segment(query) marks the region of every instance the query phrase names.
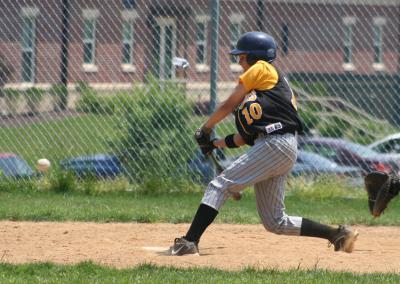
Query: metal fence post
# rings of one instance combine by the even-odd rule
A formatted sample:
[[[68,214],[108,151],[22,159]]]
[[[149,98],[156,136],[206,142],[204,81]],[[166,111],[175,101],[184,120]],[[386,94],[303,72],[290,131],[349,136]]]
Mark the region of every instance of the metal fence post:
[[[219,0],[212,0],[212,16],[211,23],[212,21],[211,28],[212,28],[211,33],[211,57],[210,90],[210,114],[214,111],[216,107],[217,92],[218,70],[218,48],[219,26]]]
[[[61,110],[66,110],[68,102],[68,91],[67,87],[68,81],[68,56],[69,34],[69,29],[70,9],[70,5],[69,0],[62,0],[62,18],[61,41],[61,49],[60,80],[61,84],[64,88],[59,91],[65,92],[61,97],[60,106],[59,106]]]

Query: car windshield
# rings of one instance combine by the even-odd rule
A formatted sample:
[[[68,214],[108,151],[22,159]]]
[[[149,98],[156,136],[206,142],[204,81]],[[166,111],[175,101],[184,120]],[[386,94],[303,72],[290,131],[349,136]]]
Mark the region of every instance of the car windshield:
[[[17,157],[7,157],[5,158],[1,158],[0,161],[0,169],[3,175],[8,177],[17,176],[29,176],[33,174],[33,171],[27,163],[23,160]]]
[[[349,150],[350,151],[355,153],[364,158],[366,158],[377,155],[379,154],[375,151],[365,146],[358,144],[349,142],[347,143],[343,143],[343,147]]]

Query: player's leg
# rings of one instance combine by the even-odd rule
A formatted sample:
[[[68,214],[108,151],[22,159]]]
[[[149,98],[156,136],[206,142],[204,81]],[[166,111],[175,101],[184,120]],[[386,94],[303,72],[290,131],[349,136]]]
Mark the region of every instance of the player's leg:
[[[286,174],[255,183],[255,192],[257,209],[262,222],[265,228],[269,231],[277,234],[292,235],[300,235],[302,221],[302,217],[293,216],[289,216],[285,213],[284,196],[285,193],[284,188],[287,174]]]
[[[296,216],[288,216],[285,212],[284,197],[286,178],[286,174],[278,177],[274,177],[256,184],[255,189],[258,212],[265,228],[269,231],[277,234],[306,236],[326,239],[335,246],[335,251],[343,250],[341,251],[351,252],[358,234],[358,231],[353,231],[349,228],[343,226],[335,227],[319,223],[309,219]]]
[[[194,253],[197,251],[197,245],[206,228],[211,224],[217,215],[220,208],[232,193],[240,191],[246,187],[250,186],[259,181],[263,180],[280,173],[289,171],[293,164],[296,158],[296,141],[294,135],[288,135],[264,137],[257,140],[255,144],[248,151],[229,166],[223,173],[212,180],[209,184],[206,190],[201,203],[197,211],[190,227],[187,233],[184,237],[177,239],[178,245],[174,245],[171,250],[190,253]],[[196,245],[195,249],[193,244]]]
[[[218,179],[223,179],[220,175],[210,182],[205,192],[201,203],[197,210],[190,226],[185,236],[175,239],[174,244],[170,249],[172,255],[198,254],[198,244],[202,235],[210,224],[215,220],[220,208],[231,194],[226,184],[225,186],[221,186],[224,183],[216,182],[220,186],[216,186],[212,183]],[[234,167],[229,167],[231,168],[224,171],[224,177],[226,174],[230,175],[234,169]]]
[[[171,256],[172,255],[198,254],[198,244],[201,237],[204,232],[207,228],[214,220],[218,213],[216,209],[202,203],[199,207],[197,211],[186,235],[180,238],[176,238],[173,245],[170,249]]]

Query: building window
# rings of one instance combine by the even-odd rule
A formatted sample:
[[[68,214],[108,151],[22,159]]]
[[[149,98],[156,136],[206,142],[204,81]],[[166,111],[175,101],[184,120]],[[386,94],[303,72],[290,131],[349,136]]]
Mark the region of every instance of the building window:
[[[201,68],[205,69],[203,71],[207,71],[208,69],[206,65],[207,65],[207,46],[208,24],[209,20],[210,22],[210,17],[208,16],[202,15],[196,17],[196,70],[202,72]]]
[[[381,17],[378,17],[373,19],[373,28],[374,34],[373,32],[374,37],[373,41],[374,57],[374,65],[373,65],[375,69],[381,69],[383,66],[383,28],[386,23],[386,19]]]
[[[85,19],[84,22],[84,63],[87,64],[94,64],[95,54],[95,28],[96,20],[94,19]]]
[[[281,33],[282,43],[282,50],[285,55],[289,52],[289,28],[287,24],[283,24],[282,27]]]
[[[205,22],[197,22],[196,29],[196,64],[206,64],[207,56],[206,48],[207,46],[207,33],[206,35],[207,29],[207,23]]]
[[[354,67],[352,60],[353,44],[353,34],[354,26],[356,22],[356,18],[354,17],[345,17],[347,18],[343,18],[344,28],[344,62],[343,66],[346,71],[351,71],[355,68]]]
[[[159,17],[155,19],[155,26],[154,26],[156,38],[154,39],[157,44],[156,44],[154,52],[155,56],[153,66],[156,75],[162,80],[175,78],[175,67],[173,64],[173,59],[176,55],[177,41],[177,30],[176,19],[173,17]]]
[[[126,9],[121,12],[122,18],[122,70],[125,72],[133,72],[136,70],[134,66],[135,62],[134,61],[134,47],[135,43],[134,30],[134,25],[135,19],[139,16],[135,10],[130,10]]]
[[[128,64],[133,65],[133,58],[132,54],[133,50],[133,26],[131,21],[123,21],[122,28],[122,33],[123,37],[122,41],[123,45],[122,52],[122,63],[124,64]]]
[[[99,15],[98,10],[92,9],[87,10],[83,10],[83,59],[84,67],[85,71],[97,71],[97,68],[92,68],[95,64],[95,59],[96,37],[95,39],[96,33],[96,25],[97,19]]]
[[[39,13],[39,8],[32,8],[28,7],[22,9],[22,25],[21,38],[22,56],[22,60],[21,64],[22,68],[22,81],[32,83],[34,82],[35,72],[35,51],[36,29],[36,18]]]
[[[230,25],[230,44],[231,49],[235,49],[238,40],[242,33],[242,29],[241,28],[244,17],[242,14],[232,14],[230,17],[231,22]],[[231,56],[231,70],[235,72],[239,72],[242,70],[240,66],[239,64],[238,66],[237,56]]]

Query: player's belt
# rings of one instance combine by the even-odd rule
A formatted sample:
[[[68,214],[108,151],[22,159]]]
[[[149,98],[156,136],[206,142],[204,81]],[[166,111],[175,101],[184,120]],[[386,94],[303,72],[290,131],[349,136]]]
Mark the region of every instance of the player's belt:
[[[273,132],[268,134],[264,132],[260,133],[258,133],[258,138],[267,136],[278,135],[283,135],[288,134],[297,135],[297,131],[275,131],[277,132]]]
[[[259,133],[258,137],[262,137],[270,135],[279,135],[290,134],[297,135],[297,130],[296,130],[291,127],[283,127],[282,123],[280,122],[276,122],[278,123],[273,123],[266,126],[265,127],[265,132],[263,132]]]

